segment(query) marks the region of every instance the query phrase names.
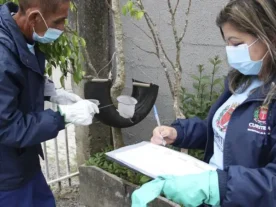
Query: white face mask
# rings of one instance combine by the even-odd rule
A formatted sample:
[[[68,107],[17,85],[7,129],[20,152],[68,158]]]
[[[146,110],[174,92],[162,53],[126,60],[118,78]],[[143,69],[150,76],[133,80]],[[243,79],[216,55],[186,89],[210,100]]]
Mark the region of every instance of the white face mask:
[[[241,73],[245,75],[257,75],[260,73],[263,63],[264,58],[265,58],[268,53],[268,50],[262,59],[258,61],[252,61],[250,55],[249,48],[256,43],[259,39],[258,39],[251,44],[250,45],[244,44],[237,46],[226,46],[226,51],[228,59],[228,62],[231,67],[237,70]]]
[[[58,39],[61,35],[63,32],[63,31],[56,29],[53,28],[49,28],[43,16],[40,11],[36,10],[38,11],[34,11],[31,13],[38,12],[40,14],[47,28],[47,30],[44,35],[45,36],[39,36],[35,31],[35,29],[32,30],[34,30],[33,35],[33,40],[44,44],[51,43]]]

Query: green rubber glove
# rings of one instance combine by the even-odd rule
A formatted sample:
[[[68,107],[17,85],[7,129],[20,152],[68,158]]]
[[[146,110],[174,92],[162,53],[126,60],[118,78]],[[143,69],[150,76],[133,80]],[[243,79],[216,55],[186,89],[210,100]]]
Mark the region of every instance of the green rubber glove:
[[[199,174],[190,175],[177,177],[173,176],[164,177],[166,181],[163,187],[163,193],[168,199],[180,204],[184,205],[186,207],[195,207],[199,206],[203,204],[207,204],[213,206],[219,206],[220,202],[219,186],[218,179],[218,175],[216,171],[210,171]]]
[[[164,179],[159,177],[152,181],[143,185],[140,189],[136,190],[132,195],[132,206],[130,207],[147,207],[147,204],[156,198],[160,195],[162,190],[165,183],[165,181]]]
[[[146,207],[146,204],[158,197],[157,192],[164,194],[166,198],[173,201],[186,207],[196,207],[202,204],[208,204],[212,206],[219,206],[220,202],[219,187],[218,180],[218,176],[216,171],[209,171],[200,174],[196,174],[183,176],[163,176],[158,178],[151,182],[144,185],[139,189],[134,192],[132,196],[132,207]]]

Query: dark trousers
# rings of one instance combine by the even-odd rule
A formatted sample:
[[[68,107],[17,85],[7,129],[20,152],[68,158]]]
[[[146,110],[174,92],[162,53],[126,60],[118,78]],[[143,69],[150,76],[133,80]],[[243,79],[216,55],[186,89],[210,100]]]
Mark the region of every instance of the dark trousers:
[[[0,191],[0,207],[54,207],[56,206],[54,197],[41,171],[35,175],[31,181],[22,187],[18,189],[10,191]]]

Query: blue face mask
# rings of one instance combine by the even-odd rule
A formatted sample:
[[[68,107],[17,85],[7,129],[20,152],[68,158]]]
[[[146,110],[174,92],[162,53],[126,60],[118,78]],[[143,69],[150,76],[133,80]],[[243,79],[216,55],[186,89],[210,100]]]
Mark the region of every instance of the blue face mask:
[[[245,75],[257,75],[260,73],[263,63],[264,58],[265,58],[268,53],[268,51],[261,60],[257,61],[252,61],[250,55],[249,48],[256,43],[259,39],[255,40],[251,45],[244,44],[237,46],[226,46],[226,51],[229,65],[233,68],[237,70],[241,73]]]
[[[47,30],[44,35],[45,36],[39,36],[35,31],[35,29],[32,30],[34,30],[33,35],[33,40],[44,44],[51,43],[58,39],[61,35],[64,32],[62,31],[57,29],[51,28],[49,28],[44,18],[40,12],[39,11],[35,11],[33,12],[38,12],[41,16],[47,28]]]

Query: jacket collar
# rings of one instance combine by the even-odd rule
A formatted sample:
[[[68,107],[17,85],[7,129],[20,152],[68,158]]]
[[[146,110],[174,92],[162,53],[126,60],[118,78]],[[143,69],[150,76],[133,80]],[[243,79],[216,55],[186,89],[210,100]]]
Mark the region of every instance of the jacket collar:
[[[11,13],[14,12],[16,13],[18,11],[18,7],[16,4],[12,3],[7,3],[2,6],[0,10],[0,15],[2,19],[2,23],[1,27],[9,34],[11,40],[15,46],[15,51],[11,51],[16,54],[15,55],[19,57],[20,61],[27,67],[34,71],[35,72],[43,76],[44,70],[44,68],[43,63],[39,63],[39,61],[45,62],[42,57],[42,55],[38,50],[38,58],[30,52],[27,46],[27,43],[23,35],[18,26],[13,18],[12,19]]]
[[[249,97],[250,100],[254,100],[252,99],[259,100],[265,100],[271,88],[271,84],[273,83],[270,82],[266,84],[257,88]],[[274,95],[272,99],[275,99],[276,98],[275,95]]]
[[[256,90],[255,89],[253,93],[249,95],[248,100],[265,100],[266,97],[271,88],[271,86],[272,82],[268,82],[270,83],[266,83],[266,84],[259,87]],[[229,89],[229,86],[228,77],[225,81],[225,86],[227,90],[225,91],[229,94],[231,94],[231,93]],[[276,93],[273,98],[274,99],[276,99]]]

